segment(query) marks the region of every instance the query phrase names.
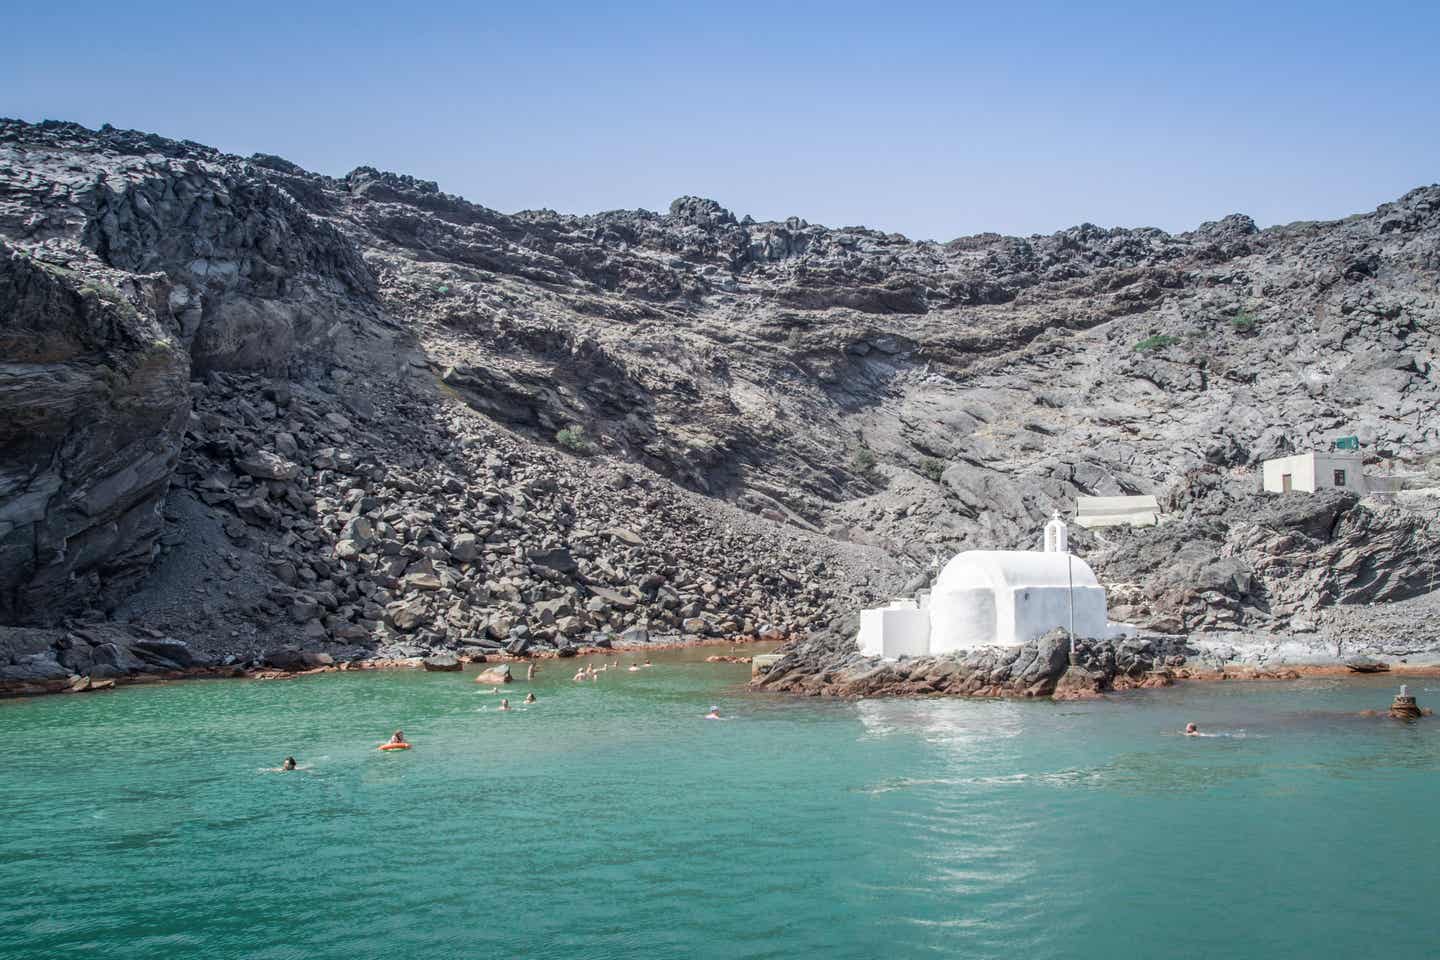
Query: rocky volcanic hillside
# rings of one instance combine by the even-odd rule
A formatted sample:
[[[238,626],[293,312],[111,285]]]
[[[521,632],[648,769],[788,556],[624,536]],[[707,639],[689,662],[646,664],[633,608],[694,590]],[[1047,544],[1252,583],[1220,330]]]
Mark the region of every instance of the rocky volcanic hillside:
[[[1422,472],[1439,447],[1440,187],[1421,188],[1367,215],[1262,230],[1235,214],[1186,234],[1080,226],[1044,238],[983,235],[935,244],[864,229],[741,220],[711,201],[682,197],[667,213],[501,214],[439,191],[435,184],[361,167],[340,180],[312,174],[274,156],[238,157],[141,133],[0,120],[0,621],[33,627],[103,621],[192,639],[209,652],[247,656],[290,640],[342,655],[567,643],[628,629],[706,634],[835,630],[857,606],[917,579],[937,553],[1032,544],[1045,517],[1080,494],[1157,493],[1179,522],[1080,540],[1131,622],[1175,631],[1218,626],[1293,627],[1337,604],[1399,599],[1429,590],[1436,560],[1429,510],[1325,498],[1297,505],[1255,495],[1257,461],[1355,433],[1377,468]],[[51,630],[12,630],[0,669],[30,675],[79,672],[103,645],[66,636],[57,668]]]

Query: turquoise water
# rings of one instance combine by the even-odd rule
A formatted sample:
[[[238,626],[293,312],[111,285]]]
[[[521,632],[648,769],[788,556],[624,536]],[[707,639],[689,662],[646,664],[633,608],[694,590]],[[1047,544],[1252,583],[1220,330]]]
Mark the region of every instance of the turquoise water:
[[[657,656],[655,669],[576,686],[558,664],[537,679],[538,705],[505,715],[466,676],[412,672],[332,674],[279,682],[194,682],[92,695],[0,702],[0,735],[14,744],[0,778],[0,956],[137,958],[684,957],[1292,957],[1433,956],[1440,937],[1439,719],[1410,726],[1344,714],[1387,704],[1395,684],[1381,680],[1183,686],[1095,704],[960,701],[822,702],[754,697],[739,690],[749,668],[704,664],[691,652]],[[401,726],[416,748],[383,755],[374,746]],[[1196,739],[1176,735],[1186,719],[1224,736]],[[1422,703],[1440,704],[1440,681],[1414,684]],[[265,772],[290,753],[310,768],[296,773]],[[733,720],[701,720],[712,701]],[[527,684],[507,688],[517,705]]]

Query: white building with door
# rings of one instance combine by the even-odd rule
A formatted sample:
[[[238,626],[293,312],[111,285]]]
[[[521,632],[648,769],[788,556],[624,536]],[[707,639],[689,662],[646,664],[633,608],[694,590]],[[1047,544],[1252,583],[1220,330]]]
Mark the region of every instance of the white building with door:
[[[1366,492],[1363,470],[1363,456],[1358,453],[1331,451],[1303,453],[1264,461],[1262,465],[1262,486],[1265,491],[1281,493],[1292,492],[1311,492],[1331,488],[1347,489],[1363,496]]]
[[[955,556],[942,569],[927,598],[894,600],[886,607],[862,611],[858,643],[863,654],[891,658],[963,651],[989,646],[1015,646],[1031,641],[1056,628],[1069,629],[1073,610],[1074,635],[1098,639],[1109,635],[1106,594],[1087,562],[1068,552],[1068,532],[1058,513],[1046,527],[1045,551],[966,551]]]

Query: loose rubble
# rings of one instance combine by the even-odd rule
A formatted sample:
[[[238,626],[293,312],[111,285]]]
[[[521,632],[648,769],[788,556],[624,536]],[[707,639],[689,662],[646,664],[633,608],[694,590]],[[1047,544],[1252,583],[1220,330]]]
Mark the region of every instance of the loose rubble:
[[[0,120],[0,510],[0,685],[82,686],[172,670],[331,670],[331,665],[576,655],[581,649],[763,637],[847,657],[857,609],[924,584],[930,560],[964,549],[1030,547],[1050,511],[1083,494],[1155,493],[1172,521],[1152,530],[1085,532],[1074,540],[1109,586],[1119,616],[1160,634],[1234,630],[1247,641],[1388,655],[1398,644],[1345,612],[1359,604],[1409,602],[1436,586],[1434,500],[1258,497],[1253,477],[1260,459],[1354,433],[1377,469],[1440,474],[1435,243],[1440,235],[1440,187],[1423,187],[1362,216],[1264,229],[1236,214],[1180,234],[1087,225],[1029,238],[984,234],[938,244],[862,228],[740,218],[710,200],[683,196],[665,212],[500,213],[441,192],[437,184],[363,167],[334,179],[265,154],[245,158],[140,132]],[[999,662],[973,665],[974,689],[1017,685]],[[1430,651],[1440,640],[1429,619],[1404,642]],[[148,651],[136,644],[175,639],[194,655]]]

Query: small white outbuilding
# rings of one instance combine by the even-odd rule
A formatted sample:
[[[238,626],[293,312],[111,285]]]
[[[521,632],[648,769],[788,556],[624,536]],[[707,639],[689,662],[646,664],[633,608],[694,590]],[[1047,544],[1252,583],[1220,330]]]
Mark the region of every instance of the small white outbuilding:
[[[1360,453],[1324,452],[1309,452],[1267,460],[1262,463],[1262,486],[1265,491],[1281,493],[1296,492],[1310,492],[1330,488],[1348,489],[1363,496],[1367,492],[1363,472],[1363,457]]]
[[[892,601],[887,607],[862,611],[859,638],[860,651],[869,656],[900,657],[963,651],[988,646],[1012,646],[1026,643],[1056,628],[1069,629],[1072,615],[1075,636],[1104,638],[1108,633],[1106,594],[1088,564],[1068,552],[1068,532],[1057,513],[1047,527],[1045,551],[966,551],[955,556],[943,567],[927,599]]]
[[[1161,512],[1157,498],[1151,495],[1107,497],[1076,496],[1076,525],[1090,529],[1124,525],[1135,527],[1153,526],[1159,524]]]

